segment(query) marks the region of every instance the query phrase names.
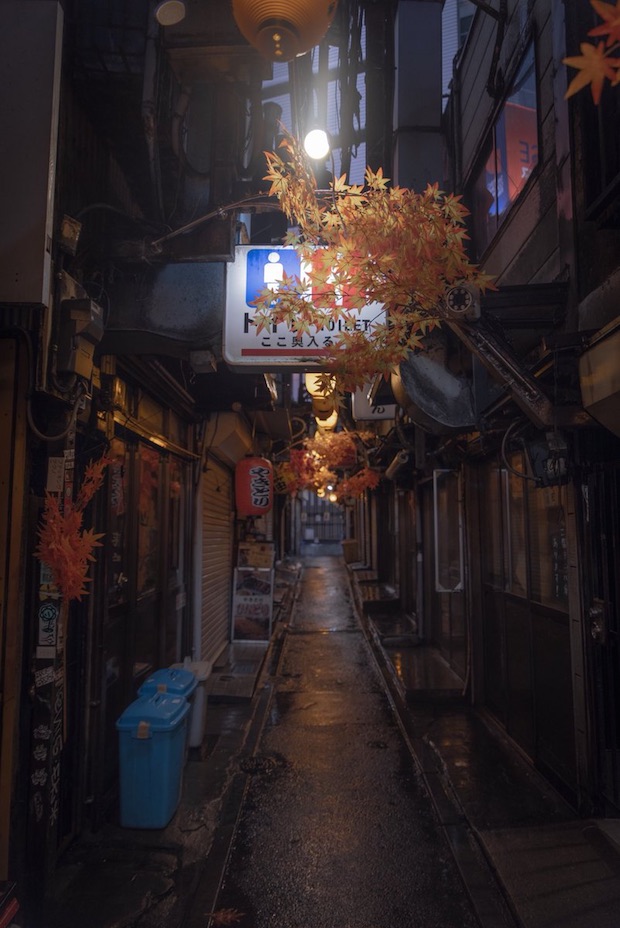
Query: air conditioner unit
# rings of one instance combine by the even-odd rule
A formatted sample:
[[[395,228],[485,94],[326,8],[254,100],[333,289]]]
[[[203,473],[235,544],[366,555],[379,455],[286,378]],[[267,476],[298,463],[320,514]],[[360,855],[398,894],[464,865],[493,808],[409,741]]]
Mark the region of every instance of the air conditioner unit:
[[[447,289],[444,300],[445,309],[448,316],[454,320],[463,320],[472,321],[480,318],[480,293],[478,288],[468,284],[463,284]]]

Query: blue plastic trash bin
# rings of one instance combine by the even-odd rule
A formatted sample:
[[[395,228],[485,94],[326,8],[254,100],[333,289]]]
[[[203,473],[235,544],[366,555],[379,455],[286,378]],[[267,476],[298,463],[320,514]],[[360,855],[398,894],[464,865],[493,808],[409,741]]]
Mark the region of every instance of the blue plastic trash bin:
[[[183,663],[173,664],[171,668],[189,670],[196,678],[197,686],[191,698],[191,708],[188,720],[188,747],[193,748],[201,748],[204,739],[206,720],[207,699],[206,684],[212,669],[212,663],[208,661],[192,661],[186,657]]]
[[[171,667],[158,670],[149,676],[140,687],[138,691],[139,696],[151,695],[157,692],[161,692],[190,699],[196,688],[198,681],[196,676],[188,669]]]
[[[163,828],[168,824],[177,808],[181,793],[187,731],[187,717],[190,706],[184,697],[162,693],[141,696],[126,709],[116,723],[119,735],[120,771],[120,822],[123,827],[150,829]]]

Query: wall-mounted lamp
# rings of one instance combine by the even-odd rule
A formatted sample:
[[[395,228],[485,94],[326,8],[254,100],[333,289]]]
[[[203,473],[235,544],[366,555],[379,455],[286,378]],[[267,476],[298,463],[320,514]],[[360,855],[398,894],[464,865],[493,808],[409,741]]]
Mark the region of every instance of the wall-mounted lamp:
[[[247,41],[271,61],[287,61],[304,54],[320,42],[326,33],[333,19],[337,5],[337,0],[232,0],[233,15],[240,31]]]
[[[330,378],[329,383],[329,387],[325,387],[325,374],[319,373],[306,373],[304,376],[304,385],[307,392],[312,398],[325,397],[331,397],[336,385],[335,378]]]
[[[316,420],[318,428],[325,431],[334,431],[336,427],[338,420],[338,413],[335,409],[330,415],[325,418],[321,418],[317,417]]]
[[[184,0],[162,0],[156,7],[154,13],[157,22],[162,26],[169,26],[176,25],[184,19],[186,14],[186,9]]]

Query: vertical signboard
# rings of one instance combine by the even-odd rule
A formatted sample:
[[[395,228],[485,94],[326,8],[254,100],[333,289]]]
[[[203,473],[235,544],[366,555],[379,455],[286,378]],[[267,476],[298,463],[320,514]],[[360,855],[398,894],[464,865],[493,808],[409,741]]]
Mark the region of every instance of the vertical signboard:
[[[269,569],[249,567],[235,568],[234,577],[232,629],[232,640],[259,641],[269,642],[271,629],[273,602],[273,570]]]

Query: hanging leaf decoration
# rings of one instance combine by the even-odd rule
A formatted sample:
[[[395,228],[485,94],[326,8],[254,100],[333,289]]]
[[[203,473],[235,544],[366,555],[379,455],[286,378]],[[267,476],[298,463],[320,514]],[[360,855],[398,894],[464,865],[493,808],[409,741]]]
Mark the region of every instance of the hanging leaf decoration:
[[[571,81],[564,97],[569,98],[589,85],[595,106],[599,104],[604,86],[607,81],[613,86],[620,84],[620,0],[615,5],[597,0],[590,0],[592,7],[604,22],[589,31],[589,36],[602,36],[606,39],[595,44],[585,42],[580,44],[581,55],[563,58],[563,63],[579,72]]]
[[[314,491],[331,486],[341,502],[346,498],[358,496],[367,488],[374,488],[379,483],[379,473],[367,467],[360,469],[360,459],[364,459],[366,443],[376,439],[371,431],[355,431],[325,432],[318,429],[313,437],[305,439],[301,448],[290,450],[290,460],[276,465],[276,485],[280,491],[294,495],[305,488]]]
[[[350,477],[346,478],[338,484],[336,491],[340,503],[346,499],[354,499],[359,497],[368,489],[373,489],[378,485],[380,477],[378,473],[370,468],[366,467]]]
[[[314,176],[299,142],[286,135],[283,154],[266,153],[270,191],[298,233],[287,235],[287,243],[295,246],[305,270],[302,280],[286,276],[276,291],[266,287],[255,300],[254,324],[260,330],[282,322],[294,333],[302,334],[328,327],[340,334],[327,349],[325,368],[337,379],[338,390],[354,390],[380,372],[387,377],[394,365],[421,346],[423,337],[440,322],[438,309],[449,286],[468,283],[483,289],[492,286],[491,278],[470,262],[465,251],[466,233],[463,221],[468,212],[458,196],[445,194],[432,184],[422,193],[390,185],[382,170],[366,170],[364,186],[347,184],[344,176],[333,180],[330,195],[318,193]],[[359,323],[359,309],[378,303],[377,317],[364,332]]]
[[[103,483],[106,467],[110,461],[105,456],[94,462],[90,462],[86,469],[83,482],[77,494],[75,504],[69,499],[64,499],[61,506],[59,498],[46,492],[44,508],[38,534],[38,544],[34,555],[50,568],[56,585],[64,601],[79,600],[89,592],[86,585],[90,580],[87,575],[91,563],[95,560],[93,550],[101,544],[99,540],[104,535],[83,527],[83,511]]]

